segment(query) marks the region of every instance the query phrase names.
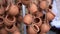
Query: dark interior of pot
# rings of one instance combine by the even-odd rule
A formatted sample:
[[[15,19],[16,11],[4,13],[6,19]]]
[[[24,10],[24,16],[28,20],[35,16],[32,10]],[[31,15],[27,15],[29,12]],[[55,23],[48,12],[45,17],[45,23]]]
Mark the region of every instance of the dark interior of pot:
[[[5,26],[9,29],[12,29],[13,25],[9,26]]]
[[[36,23],[37,23],[41,20],[39,18],[35,18],[34,21]]]
[[[0,18],[0,23],[3,22],[3,18]]]

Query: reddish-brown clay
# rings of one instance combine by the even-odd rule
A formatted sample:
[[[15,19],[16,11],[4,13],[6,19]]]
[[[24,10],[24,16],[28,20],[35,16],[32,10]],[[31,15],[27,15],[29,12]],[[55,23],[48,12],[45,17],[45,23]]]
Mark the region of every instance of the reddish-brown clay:
[[[48,33],[41,32],[38,34],[46,34]]]
[[[11,34],[20,34],[20,32],[21,31],[17,30],[16,31]]]
[[[49,21],[54,19],[55,15],[56,14],[52,13],[52,12],[49,8],[49,12],[47,12],[47,18]]]
[[[51,28],[49,24],[48,24],[45,23],[41,25],[41,32],[46,33],[51,29],[49,28]]]
[[[16,24],[16,20],[15,16],[7,15],[6,16],[4,20],[5,23],[4,24],[8,26],[10,26],[14,24],[15,22]]]
[[[18,14],[19,14],[19,7],[18,9],[17,5],[11,4],[11,5],[8,12],[10,15],[14,15],[14,16]]]
[[[0,30],[1,34],[8,34],[8,32],[3,28]]]
[[[0,16],[0,27],[2,27],[4,22],[4,20],[3,16]]]
[[[48,6],[46,1],[41,1],[40,4],[40,8],[42,9],[46,9],[47,7]]]
[[[37,34],[38,31],[39,33],[39,27],[35,24],[33,24],[29,26],[28,25],[27,34]]]
[[[27,25],[31,24],[33,20],[33,16],[31,14],[27,14],[27,16],[26,14],[23,20],[26,25]]]
[[[42,24],[42,22],[41,18],[37,17],[35,17],[33,21],[33,23],[37,25],[39,28]]]
[[[28,10],[31,11],[29,12],[33,14],[34,13],[38,11],[36,4],[32,3],[31,3],[29,7],[28,6]],[[33,9],[33,7],[34,7],[34,8]]]

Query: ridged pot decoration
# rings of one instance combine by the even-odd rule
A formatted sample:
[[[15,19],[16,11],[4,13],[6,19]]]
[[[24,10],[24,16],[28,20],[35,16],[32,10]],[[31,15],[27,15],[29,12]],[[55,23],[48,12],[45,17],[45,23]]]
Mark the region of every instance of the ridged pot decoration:
[[[8,31],[7,33],[6,29],[3,28],[0,30],[1,34],[8,34]]]
[[[46,9],[48,5],[46,4],[48,4],[47,1],[41,1],[39,6],[40,6],[41,9]]]
[[[41,32],[46,33],[50,30],[51,26],[49,24],[45,23],[41,25]]]
[[[15,22],[16,24],[16,20],[15,16],[7,15],[6,16],[4,20],[5,23],[4,24],[8,26],[10,26],[14,24]]]
[[[4,22],[4,17],[2,16],[0,16],[0,27],[2,27]]]
[[[31,3],[29,7],[28,8],[29,12],[32,14],[33,14],[38,11],[38,9],[36,5],[37,4]]]
[[[31,24],[33,20],[33,16],[30,14],[28,14],[24,16],[23,20],[26,25],[27,25]]]
[[[0,5],[0,15],[3,15],[5,11],[4,10],[4,9],[2,5]]]
[[[47,18],[49,21],[54,19],[55,18],[55,14],[51,12],[53,11],[49,9],[49,12],[47,12]]]
[[[42,24],[42,22],[41,18],[37,17],[35,17],[33,21],[33,23],[37,25],[39,28]]]
[[[13,33],[19,29],[14,25],[16,24],[14,24],[10,26],[5,26],[5,29],[9,32]]]
[[[27,34],[37,34],[38,31],[39,33],[39,27],[35,24],[31,24],[33,25],[29,25],[27,29]]]
[[[11,4],[11,5],[8,12],[10,15],[14,15],[14,16],[18,14],[19,14],[19,7],[18,9],[17,5]]]

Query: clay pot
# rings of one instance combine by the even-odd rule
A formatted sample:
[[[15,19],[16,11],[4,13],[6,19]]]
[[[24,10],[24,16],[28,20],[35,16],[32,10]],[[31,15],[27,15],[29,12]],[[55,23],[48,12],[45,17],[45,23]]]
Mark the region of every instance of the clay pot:
[[[3,28],[0,30],[1,34],[8,34],[8,32]]]
[[[43,12],[37,12],[33,14],[35,15],[33,16],[38,17],[42,17],[43,16]]]
[[[30,14],[29,14],[25,15],[25,17],[23,19],[24,23],[27,25],[31,24],[33,20],[33,16]]]
[[[16,31],[11,34],[20,34],[19,30]]]
[[[23,17],[22,16],[18,16],[17,20],[20,22],[24,21],[23,20]]]
[[[4,20],[3,16],[0,16],[0,27],[2,27],[4,22]]]
[[[42,24],[42,22],[41,18],[37,17],[35,17],[33,21],[33,23],[37,25],[39,28]]]
[[[37,34],[38,31],[39,33],[39,27],[35,24],[33,24],[29,26],[28,25],[27,34]]]
[[[54,19],[55,15],[56,14],[52,13],[53,12],[49,9],[50,12],[47,12],[47,18],[49,21]]]
[[[8,12],[10,15],[14,15],[14,16],[18,14],[19,14],[19,7],[18,9],[17,5],[11,4],[11,5]]]
[[[45,23],[41,25],[41,32],[46,33],[51,29],[49,28],[51,28],[49,24],[48,24]]]
[[[22,3],[27,6],[28,5],[30,4],[30,0],[21,0]]]
[[[10,26],[14,24],[15,22],[16,24],[16,20],[15,16],[7,15],[6,16],[4,20],[5,23],[4,24],[8,26]]]
[[[0,15],[3,15],[5,11],[4,10],[4,9],[2,5],[0,5]]]
[[[31,4],[28,8],[28,9],[30,12],[32,14],[38,11],[36,4],[32,3]],[[34,7],[34,8],[33,9],[33,7]]]
[[[5,26],[5,29],[9,32],[13,33],[19,29],[14,25],[16,24],[14,24],[10,26]]]
[[[47,6],[47,1],[41,1],[39,6],[40,6],[41,9],[46,9],[48,5]]]

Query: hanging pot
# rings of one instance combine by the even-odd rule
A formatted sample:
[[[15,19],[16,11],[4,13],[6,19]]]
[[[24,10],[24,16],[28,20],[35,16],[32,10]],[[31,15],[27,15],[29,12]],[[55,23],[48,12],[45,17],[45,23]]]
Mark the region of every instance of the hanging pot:
[[[30,14],[29,14],[25,15],[25,17],[23,19],[24,23],[27,25],[31,24],[33,20],[33,16]]]
[[[9,32],[13,33],[19,29],[14,25],[16,24],[14,24],[10,26],[5,26],[5,29]]]
[[[4,9],[2,5],[0,5],[0,15],[3,15],[5,11],[4,10]]]
[[[16,24],[16,20],[15,16],[7,15],[6,16],[4,20],[5,23],[4,24],[8,26],[10,26],[14,24],[15,22]]]
[[[47,18],[49,21],[54,19],[55,15],[56,14],[52,13],[52,12],[49,8],[49,12],[47,12]]]
[[[48,5],[47,6],[47,1],[41,1],[39,6],[40,6],[41,9],[46,9]]]
[[[34,12],[34,16],[38,17],[42,17],[43,16],[43,12],[36,12],[35,14]]]
[[[33,23],[37,25],[39,28],[41,26],[42,22],[41,18],[37,17],[35,17],[33,21]]]
[[[0,27],[2,27],[4,22],[4,20],[3,16],[0,16]]]
[[[41,25],[41,32],[46,33],[51,29],[49,28],[51,28],[49,24],[48,24],[45,23]]]
[[[0,30],[1,34],[8,34],[8,32],[3,28]]]
[[[37,34],[38,31],[39,33],[39,27],[35,24],[33,24],[29,26],[28,25],[27,34]]]
[[[18,14],[19,14],[19,9],[16,5],[12,4],[11,5],[8,12],[10,15],[14,15],[14,16]]]
[[[38,9],[36,5],[37,4],[32,3],[31,4],[28,8],[28,10],[29,10],[31,14],[33,14],[38,11]],[[34,8],[33,9],[33,7],[34,7]]]

